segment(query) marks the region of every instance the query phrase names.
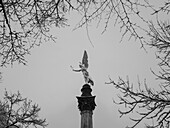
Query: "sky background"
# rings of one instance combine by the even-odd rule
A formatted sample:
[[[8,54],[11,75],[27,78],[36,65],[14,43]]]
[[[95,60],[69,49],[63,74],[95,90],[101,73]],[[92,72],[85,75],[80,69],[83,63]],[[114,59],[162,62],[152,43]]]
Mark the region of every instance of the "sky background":
[[[76,16],[72,15],[69,22],[71,26],[69,27],[51,30],[56,34],[57,38],[56,43],[50,42],[44,43],[39,47],[35,47],[26,58],[28,62],[27,66],[15,64],[13,67],[9,66],[2,69],[3,75],[3,79],[0,88],[0,98],[2,99],[5,89],[10,92],[14,93],[19,90],[24,98],[25,97],[40,105],[41,109],[40,116],[47,119],[48,124],[49,122],[48,128],[80,128],[80,113],[77,107],[77,101],[76,97],[81,95],[80,89],[85,82],[81,73],[76,73],[71,70],[70,65],[78,69],[78,65],[82,58],[84,50],[87,50],[89,61],[89,68],[88,70],[95,83],[92,94],[96,96],[96,102],[97,106],[93,115],[93,124],[94,128],[122,128],[131,123],[128,116],[120,118],[119,117],[118,109],[122,107],[113,104],[113,98],[117,100],[117,94],[121,94],[115,89],[113,85],[107,85],[104,83],[109,81],[109,77],[116,81],[117,81],[119,76],[123,78],[129,77],[130,80],[136,87],[138,76],[142,82],[146,78],[147,82],[150,87],[155,87],[156,85],[155,78],[149,69],[157,70],[157,62],[155,58],[154,51],[148,48],[146,49],[148,52],[140,48],[140,43],[133,40],[133,39],[129,41],[125,38],[121,44],[120,42],[121,34],[118,27],[114,27],[110,25],[105,33],[101,34],[103,27],[96,28],[96,25],[89,26],[89,35],[94,46],[93,48],[88,39],[86,29],[82,28],[73,31],[77,20],[75,22]],[[143,125],[139,125],[140,128]]]

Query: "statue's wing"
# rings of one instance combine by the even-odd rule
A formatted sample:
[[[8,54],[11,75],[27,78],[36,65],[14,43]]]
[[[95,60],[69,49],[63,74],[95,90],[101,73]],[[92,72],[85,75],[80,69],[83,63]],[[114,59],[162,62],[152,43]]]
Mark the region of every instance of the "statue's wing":
[[[88,56],[86,51],[85,49],[82,61],[82,64],[86,67],[84,68],[88,68]]]

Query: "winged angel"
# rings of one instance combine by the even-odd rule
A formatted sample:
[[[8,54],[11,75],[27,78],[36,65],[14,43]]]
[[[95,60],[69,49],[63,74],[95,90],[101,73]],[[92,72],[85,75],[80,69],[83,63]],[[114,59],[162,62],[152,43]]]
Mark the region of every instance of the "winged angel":
[[[81,69],[75,70],[71,65],[72,70],[76,72],[82,72],[82,73],[84,77],[85,83],[87,83],[88,85],[88,83],[93,86],[94,84],[94,83],[90,76],[89,75],[88,71],[87,70],[89,65],[88,62],[88,56],[86,51],[85,49],[84,54],[82,60],[82,62],[79,62],[79,68]]]

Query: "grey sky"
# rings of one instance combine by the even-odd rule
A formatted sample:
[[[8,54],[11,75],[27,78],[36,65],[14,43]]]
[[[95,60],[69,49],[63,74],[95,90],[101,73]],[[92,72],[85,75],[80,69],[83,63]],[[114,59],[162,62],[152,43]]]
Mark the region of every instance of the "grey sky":
[[[150,50],[147,54],[144,50],[140,49],[140,44],[131,39],[129,42],[125,39],[123,43],[119,43],[121,35],[118,28],[116,27],[109,26],[108,30],[102,35],[101,34],[102,28],[96,29],[95,26],[89,28],[89,33],[94,46],[94,49],[91,45],[87,37],[85,28],[81,28],[75,31],[72,31],[74,25],[67,28],[55,29],[51,32],[54,32],[58,38],[56,43],[45,43],[40,46],[33,49],[30,56],[27,56],[28,66],[24,66],[16,64],[13,67],[3,68],[3,81],[0,88],[0,98],[2,98],[5,88],[11,92],[16,92],[18,89],[25,98],[26,96],[41,107],[41,111],[40,115],[45,118],[46,118],[49,124],[48,128],[80,128],[80,115],[77,106],[77,101],[76,96],[80,95],[81,86],[85,83],[81,73],[76,73],[71,70],[70,65],[78,69],[78,64],[83,55],[83,51],[86,49],[89,57],[89,72],[95,82],[92,93],[96,96],[96,102],[97,106],[93,116],[94,128],[114,128],[112,127],[120,128],[125,127],[129,122],[129,116],[119,118],[118,109],[120,107],[113,104],[112,98],[116,98],[118,91],[111,85],[104,85],[105,82],[109,81],[109,76],[116,81],[119,76],[126,78],[127,74],[132,82],[137,83],[137,76],[139,76],[141,81],[146,78],[149,84],[154,83],[154,77],[150,71],[150,68],[156,69],[156,63],[154,53]],[[70,24],[74,24],[74,17],[70,23]]]

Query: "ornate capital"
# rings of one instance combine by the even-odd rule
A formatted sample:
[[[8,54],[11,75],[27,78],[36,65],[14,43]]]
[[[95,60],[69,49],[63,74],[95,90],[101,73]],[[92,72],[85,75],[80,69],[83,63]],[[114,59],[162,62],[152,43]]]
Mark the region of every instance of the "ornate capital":
[[[91,90],[90,85],[86,84],[84,85],[83,86],[81,90],[82,94],[79,98],[77,95],[78,103],[78,107],[80,111],[88,110],[93,111],[94,110],[96,105],[95,102],[95,97],[97,96],[93,96],[91,95],[92,89]]]
[[[78,107],[80,111],[88,110],[93,111],[94,110],[96,105],[95,102],[95,96],[80,96],[82,97],[77,97],[78,101]]]

